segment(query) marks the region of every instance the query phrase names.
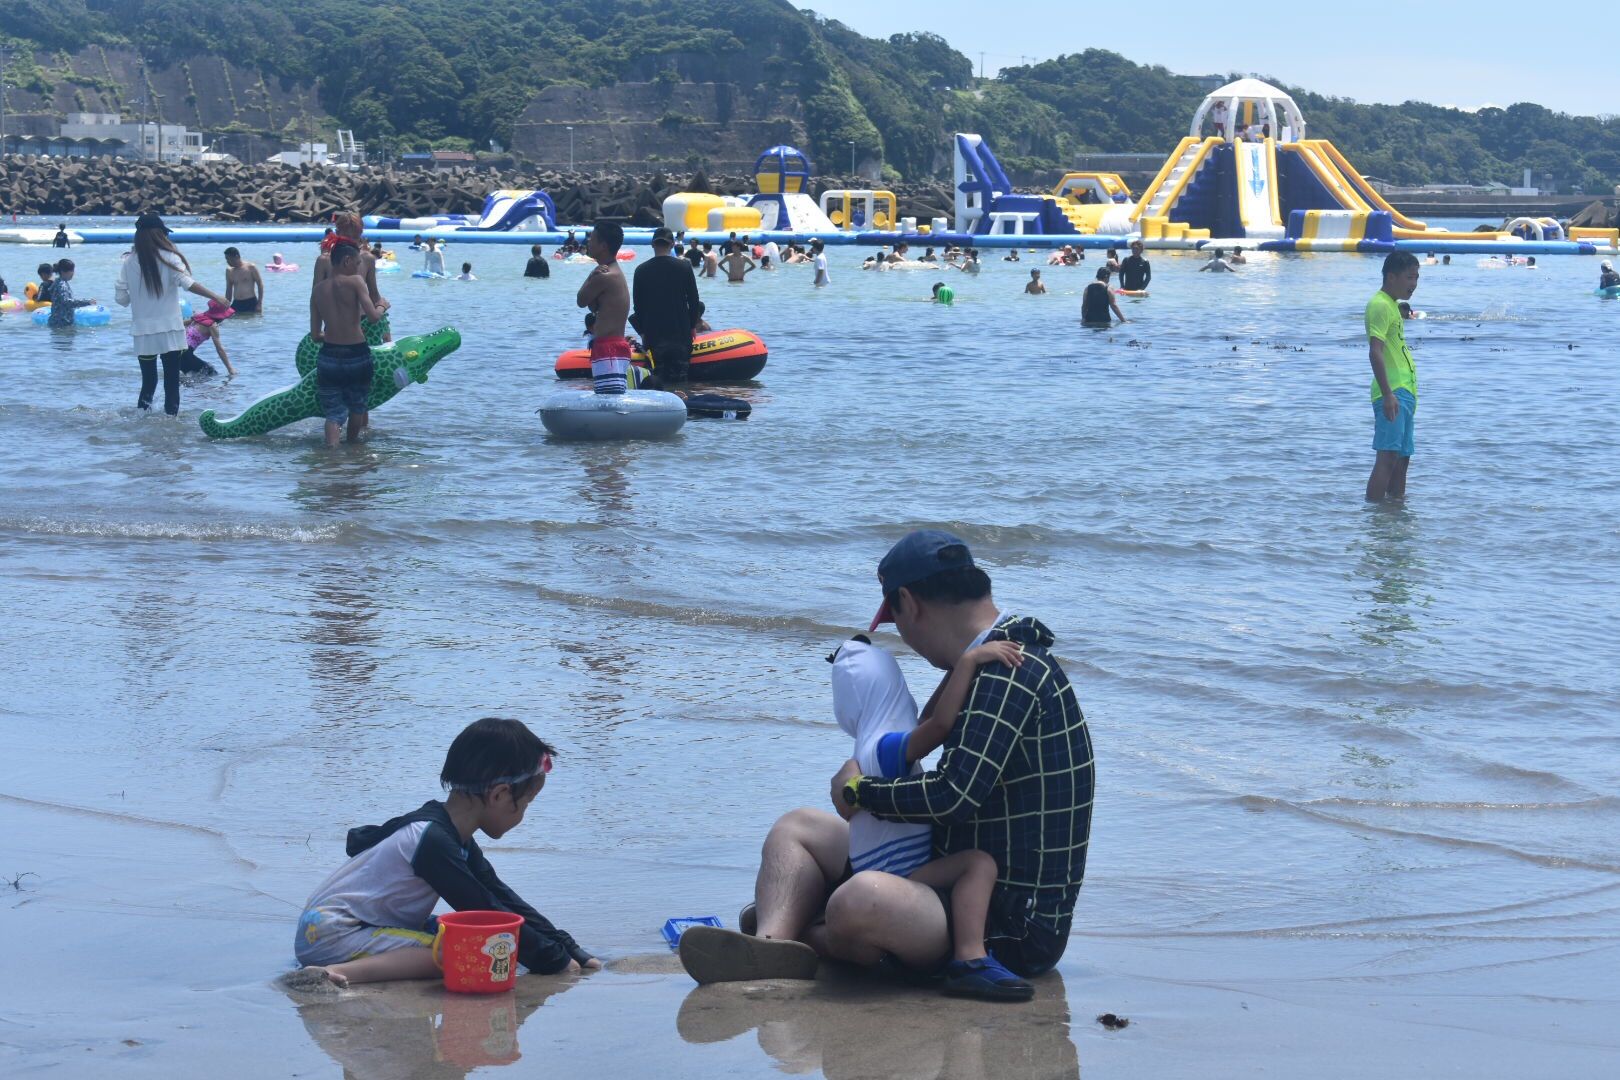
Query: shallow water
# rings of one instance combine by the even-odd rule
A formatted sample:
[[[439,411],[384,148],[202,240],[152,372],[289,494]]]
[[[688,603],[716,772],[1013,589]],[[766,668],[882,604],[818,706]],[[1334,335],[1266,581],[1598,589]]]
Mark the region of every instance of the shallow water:
[[[259,439],[211,444],[195,426],[201,408],[228,414],[291,379],[293,346],[306,327],[308,272],[268,278],[268,315],[225,324],[238,379],[185,389],[181,423],[132,409],[138,382],[123,312],[104,330],[55,333],[0,315],[0,346],[13,372],[0,389],[0,652],[8,658],[0,794],[212,830],[221,851],[183,870],[242,897],[245,970],[211,974],[245,986],[286,962],[302,898],[341,858],[342,832],[432,798],[445,745],[478,715],[519,715],[563,750],[529,822],[491,849],[504,875],[589,947],[620,955],[653,949],[665,917],[715,911],[731,922],[768,822],[790,806],[818,805],[847,747],[831,717],[823,655],[876,608],[875,561],[906,527],[940,525],[967,537],[1007,607],[1050,624],[1093,729],[1100,778],[1090,867],[1064,969],[1078,1024],[1093,1012],[1088,978],[1128,986],[1150,1013],[1158,986],[1217,988],[1308,1004],[1345,1031],[1370,993],[1423,1005],[1437,1062],[1524,1010],[1553,1009],[1563,1031],[1523,1036],[1526,1060],[1611,1051],[1620,878],[1620,763],[1615,728],[1620,662],[1620,388],[1611,341],[1620,303],[1595,300],[1596,259],[1546,259],[1537,271],[1425,266],[1409,331],[1422,383],[1408,506],[1362,506],[1371,430],[1360,311],[1378,278],[1371,256],[1257,256],[1236,275],[1199,274],[1197,257],[1157,254],[1151,299],[1125,301],[1130,323],[1103,333],[1077,327],[1078,295],[1093,269],[1042,268],[1049,296],[1020,295],[1029,266],[991,261],[977,280],[943,272],[860,273],[858,250],[833,251],[830,289],[799,267],[702,288],[713,326],[753,328],[771,347],[749,422],[695,421],[671,442],[583,446],[550,441],[534,416],[558,352],[579,342],[578,266],[525,282],[522,249],[451,247],[447,262],[474,261],[478,283],[382,277],[397,335],[454,324],[463,348],[375,415],[369,443],[328,453],[312,420]],[[110,298],[116,248],[76,248],[78,296]],[[44,250],[0,247],[0,272],[17,288]],[[223,283],[218,248],[188,251],[205,282]],[[941,277],[958,293],[949,309],[926,302]],[[909,653],[901,662],[919,694],[930,675]]]

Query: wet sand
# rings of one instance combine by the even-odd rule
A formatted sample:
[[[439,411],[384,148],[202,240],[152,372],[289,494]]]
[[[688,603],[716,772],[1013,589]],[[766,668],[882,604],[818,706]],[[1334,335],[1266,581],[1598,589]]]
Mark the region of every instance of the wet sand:
[[[1429,978],[1389,986],[1350,933],[1325,947],[1319,940],[1114,940],[1077,934],[1059,971],[1040,980],[1033,1004],[1002,1006],[960,1001],[827,965],[817,981],[695,987],[669,952],[615,948],[607,971],[588,977],[520,976],[515,993],[490,997],[454,996],[432,982],[295,992],[280,986],[293,922],[281,890],[248,884],[255,872],[209,830],[5,797],[7,878],[27,867],[36,875],[4,889],[7,962],[0,1019],[0,1072],[7,1076],[256,1077],[453,1078],[515,1064],[509,1075],[718,1076],[818,1075],[841,1080],[1049,1080],[1080,1075],[1208,1078],[1213,1075],[1400,1076],[1444,1060],[1452,1075],[1567,1078],[1608,1076],[1617,1048],[1611,997],[1571,982],[1589,965],[1574,947],[1565,958],[1525,959],[1513,976],[1526,996],[1481,1000],[1469,965],[1435,959]],[[1109,1032],[1096,1020],[1105,1011],[1130,1018],[1129,1028]]]

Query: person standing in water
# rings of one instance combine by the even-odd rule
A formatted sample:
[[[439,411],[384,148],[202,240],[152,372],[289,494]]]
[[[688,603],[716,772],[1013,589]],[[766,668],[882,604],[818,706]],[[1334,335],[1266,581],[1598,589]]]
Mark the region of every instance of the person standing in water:
[[[47,325],[56,328],[75,326],[75,313],[78,308],[94,306],[97,302],[94,298],[86,299],[75,299],[72,294],[71,282],[75,274],[75,264],[71,259],[63,258],[55,264],[56,280],[52,294],[52,303]]]
[[[142,377],[137,407],[144,410],[150,409],[157,382],[158,361],[161,356],[164,391],[164,411],[174,417],[179,411],[181,362],[187,346],[179,295],[182,289],[226,307],[224,298],[191,279],[189,263],[170,239],[167,228],[157,214],[143,213],[137,219],[132,253],[124,257],[115,291],[115,302],[131,309],[131,331]]]
[[[597,394],[624,394],[628,388],[628,377],[632,353],[625,335],[630,305],[629,288],[618,265],[617,254],[623,242],[623,228],[614,222],[598,222],[587,237],[585,249],[597,265],[586,277],[577,294],[576,305],[595,314],[590,350],[593,385]]]
[[[746,254],[743,248],[739,244],[720,261],[720,266],[725,270],[729,284],[739,284],[743,283],[747,273],[755,269],[757,264]]]
[[[819,238],[811,241],[811,253],[815,272],[814,287],[820,288],[830,284],[827,261],[823,243]]]
[[[669,228],[658,228],[652,238],[653,257],[637,267],[633,276],[634,313],[629,318],[651,356],[654,371],[664,383],[682,383],[688,380],[694,333],[705,311],[690,262],[671,255],[673,236]]]
[[[525,267],[524,274],[526,278],[548,279],[550,275],[549,265],[543,255],[543,249],[540,244],[531,245],[531,255]]]
[[[1046,287],[1041,279],[1041,271],[1038,269],[1031,269],[1030,273],[1031,279],[1026,285],[1024,290],[1026,294],[1035,295],[1044,295],[1047,291]]]
[[[1143,256],[1144,244],[1138,239],[1130,245],[1131,254],[1119,263],[1120,287],[1126,291],[1138,292],[1147,290],[1151,279],[1151,266],[1148,260]]]
[[[360,322],[362,316],[375,323],[380,317],[361,274],[359,248],[345,237],[329,250],[329,272],[312,295],[310,337],[321,346],[317,362],[317,398],[325,419],[324,441],[329,448],[337,445],[347,421],[348,441],[356,443],[369,422],[369,396],[374,374],[374,362]]]
[[[1086,286],[1082,296],[1081,322],[1084,327],[1108,327],[1112,325],[1111,313],[1122,323],[1127,321],[1119,307],[1116,298],[1109,292],[1108,283],[1110,275],[1107,267],[1101,267],[1096,273],[1095,280]]]
[[[65,224],[61,224],[53,239],[52,246],[55,248],[68,249],[71,245],[70,238],[66,230]]]
[[[264,283],[259,268],[253,263],[243,259],[238,249],[233,246],[225,249],[224,254],[227,263],[225,296],[228,304],[239,314],[263,313]]]
[[[1417,405],[1417,381],[1415,362],[1405,340],[1399,303],[1410,300],[1417,286],[1421,270],[1414,254],[1399,250],[1388,255],[1383,263],[1382,284],[1366,306],[1364,322],[1373,377],[1371,391],[1375,425],[1373,443],[1375,461],[1364,496],[1370,502],[1404,498],[1410,459],[1414,451],[1415,410]]]

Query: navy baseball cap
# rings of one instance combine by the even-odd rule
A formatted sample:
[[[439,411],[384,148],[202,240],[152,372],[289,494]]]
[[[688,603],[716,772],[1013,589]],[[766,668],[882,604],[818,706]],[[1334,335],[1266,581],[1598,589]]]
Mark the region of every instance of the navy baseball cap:
[[[943,530],[923,529],[910,532],[894,545],[879,563],[878,576],[885,597],[868,630],[875,631],[879,625],[894,621],[887,595],[946,570],[974,567],[975,563],[964,540]]]

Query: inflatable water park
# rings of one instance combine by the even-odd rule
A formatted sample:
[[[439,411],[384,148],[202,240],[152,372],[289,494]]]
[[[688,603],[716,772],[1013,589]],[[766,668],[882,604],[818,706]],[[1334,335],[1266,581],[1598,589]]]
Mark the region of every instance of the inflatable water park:
[[[1148,249],[1183,250],[1235,245],[1280,252],[1386,252],[1403,249],[1428,253],[1537,255],[1620,253],[1620,229],[1565,228],[1553,218],[1517,217],[1497,231],[1451,232],[1411,218],[1391,206],[1330,140],[1309,137],[1306,118],[1289,94],[1263,81],[1244,77],[1207,94],[1191,119],[1188,131],[1144,191],[1135,194],[1116,173],[1069,172],[1048,192],[1017,192],[984,136],[970,132],[954,135],[954,214],[924,222],[905,216],[894,193],[880,189],[831,189],[811,198],[812,161],[801,151],[786,144],[765,149],[755,165],[756,193],[741,197],[692,192],[668,196],[662,208],[666,225],[699,242],[717,242],[736,232],[762,242],[887,245],[899,242],[989,247],[1124,247],[1139,239]],[[589,223],[561,225],[552,199],[543,191],[500,190],[488,194],[481,214],[365,218],[368,237],[389,242],[431,237],[460,243],[561,244],[567,233],[588,231]],[[317,226],[216,225],[173,229],[180,243],[315,242],[325,231]],[[129,244],[132,227],[87,227],[76,231],[78,242]],[[0,229],[0,242],[50,243],[49,229]],[[626,244],[648,245],[652,229],[626,229]]]

